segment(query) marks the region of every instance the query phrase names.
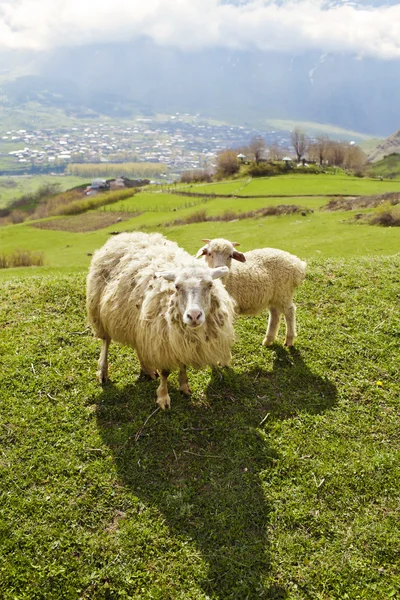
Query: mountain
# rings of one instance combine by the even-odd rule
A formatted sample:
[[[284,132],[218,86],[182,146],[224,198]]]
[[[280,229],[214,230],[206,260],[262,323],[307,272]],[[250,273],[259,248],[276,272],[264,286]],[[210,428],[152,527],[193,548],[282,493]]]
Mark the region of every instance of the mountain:
[[[37,102],[47,107],[61,108],[73,116],[86,116],[92,113],[124,118],[132,115],[181,112],[198,113],[224,121],[265,129],[269,120],[307,121],[327,124],[379,137],[387,136],[400,126],[400,59],[386,60],[357,55],[348,52],[290,51],[263,51],[254,47],[242,49],[218,45],[183,51],[177,47],[158,44],[145,33],[129,42],[90,43],[33,52],[0,51],[0,106],[22,107],[28,102]],[[344,6],[376,7],[400,4],[394,0],[373,0],[354,2],[343,0],[326,0],[326,9]]]
[[[385,157],[391,154],[395,153],[400,154],[400,130],[397,131],[381,142],[377,145],[374,151],[370,153],[369,158],[369,162],[376,162],[381,160]]]

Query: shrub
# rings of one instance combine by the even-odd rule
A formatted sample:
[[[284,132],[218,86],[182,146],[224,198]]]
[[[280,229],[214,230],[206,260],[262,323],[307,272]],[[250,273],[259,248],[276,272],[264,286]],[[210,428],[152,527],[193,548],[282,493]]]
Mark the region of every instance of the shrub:
[[[389,226],[400,226],[400,205],[392,205],[391,201],[387,201],[376,208],[374,212],[371,216],[369,222],[374,225]]]
[[[44,256],[42,252],[33,252],[29,250],[24,250],[20,249],[15,251],[8,255],[3,253],[0,256],[0,268],[22,267],[35,266],[42,266],[44,263]]]
[[[211,182],[212,180],[212,175],[206,170],[190,170],[182,173],[180,178],[180,182],[185,183],[190,183]]]
[[[13,210],[10,214],[10,219],[13,224],[18,224],[24,222],[27,217],[26,213],[20,210]]]
[[[136,192],[135,188],[131,188],[125,189],[108,192],[94,196],[86,197],[73,201],[65,205],[57,206],[52,210],[50,214],[55,215],[75,215],[120,201],[134,196]]]
[[[240,165],[237,158],[237,152],[234,150],[224,150],[219,153],[217,157],[216,178],[219,179],[223,179],[231,176],[237,173],[240,169]]]
[[[276,206],[268,206],[256,210],[245,212],[241,212],[237,213],[232,210],[227,210],[221,215],[210,216],[205,210],[198,211],[184,218],[178,219],[171,222],[164,223],[164,226],[171,226],[196,223],[201,222],[213,222],[224,221],[226,222],[251,218],[259,218],[267,216],[284,215],[299,213],[303,216],[314,211],[310,209],[295,205],[280,205]]]
[[[252,163],[249,167],[247,171],[250,176],[257,177],[272,176],[277,175],[280,171],[278,167],[270,163]]]

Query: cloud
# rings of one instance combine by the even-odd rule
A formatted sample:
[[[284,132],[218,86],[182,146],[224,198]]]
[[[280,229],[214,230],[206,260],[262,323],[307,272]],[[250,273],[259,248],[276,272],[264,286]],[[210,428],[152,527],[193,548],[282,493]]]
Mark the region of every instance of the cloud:
[[[400,2],[390,5],[372,6],[339,0],[330,3],[322,0],[255,0],[230,2],[221,0],[129,0],[18,0],[0,0],[0,47],[11,49],[48,49],[53,47],[84,45],[99,42],[124,42],[146,35],[159,45],[179,48],[185,50],[199,50],[218,46],[239,49],[253,49],[298,52],[305,50],[316,50],[322,52],[341,52],[384,59],[400,59]]]

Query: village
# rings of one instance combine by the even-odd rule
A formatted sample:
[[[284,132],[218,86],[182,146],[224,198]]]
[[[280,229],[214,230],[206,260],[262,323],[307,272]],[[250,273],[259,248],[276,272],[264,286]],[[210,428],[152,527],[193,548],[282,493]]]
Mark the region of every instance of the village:
[[[203,116],[181,115],[178,112],[174,115],[161,117],[138,117],[133,121],[119,124],[115,121],[92,122],[86,121],[77,126],[54,128],[0,130],[0,162],[20,171],[44,168],[61,170],[70,163],[101,163],[148,162],[166,164],[170,174],[179,173],[188,169],[208,168],[213,165],[217,153],[225,148],[245,146],[255,134],[262,135],[268,144],[277,144],[283,148],[289,145],[289,132],[281,131],[260,132],[248,127],[209,123]]]

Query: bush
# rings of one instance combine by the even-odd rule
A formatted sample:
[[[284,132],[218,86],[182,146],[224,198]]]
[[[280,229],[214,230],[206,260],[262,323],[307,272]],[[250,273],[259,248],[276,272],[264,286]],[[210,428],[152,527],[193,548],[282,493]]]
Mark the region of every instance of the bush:
[[[182,173],[180,179],[180,183],[195,183],[208,182],[212,182],[212,175],[206,170],[190,170]]]
[[[369,222],[374,225],[389,226],[400,226],[400,205],[392,205],[391,201],[387,201],[376,208],[374,212],[370,218]]]
[[[224,150],[218,154],[217,160],[216,175],[216,179],[223,179],[229,177],[238,173],[240,169],[240,165],[237,158],[237,151],[233,150]]]
[[[278,167],[270,163],[263,163],[255,164],[257,163],[252,163],[247,170],[248,174],[254,177],[264,177],[277,175],[280,171]]]
[[[42,252],[33,252],[29,250],[24,250],[20,249],[15,251],[12,253],[7,255],[3,253],[0,256],[0,268],[24,267],[33,266],[42,266],[44,263],[44,256]]]
[[[120,201],[134,196],[136,192],[136,188],[131,188],[118,190],[111,192],[106,192],[95,196],[85,197],[68,203],[64,205],[57,205],[48,214],[55,215],[75,215]]]

